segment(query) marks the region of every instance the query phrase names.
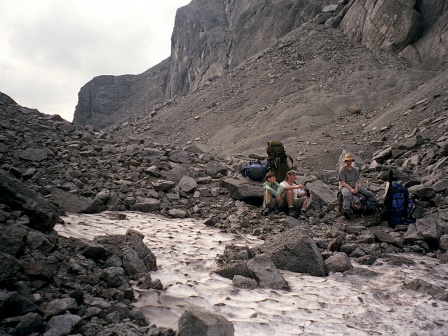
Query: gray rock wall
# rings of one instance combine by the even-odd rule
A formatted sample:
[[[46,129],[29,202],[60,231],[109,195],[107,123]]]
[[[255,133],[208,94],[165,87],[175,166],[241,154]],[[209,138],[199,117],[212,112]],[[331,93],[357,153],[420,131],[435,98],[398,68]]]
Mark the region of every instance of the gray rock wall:
[[[141,74],[137,75],[127,75],[119,76],[107,75],[97,76],[83,86],[78,94],[78,103],[75,110],[73,123],[79,125],[91,125],[95,127],[102,128],[113,124],[136,112],[144,112],[148,109],[152,110],[153,106],[162,101],[164,94],[164,84],[166,77],[169,61],[167,59]]]
[[[172,49],[170,61],[169,77],[166,96],[171,98],[177,95],[181,95],[200,87],[215,76],[220,76],[227,68],[234,68],[257,53],[276,44],[278,39],[311,19],[321,12],[322,1],[306,0],[282,0],[278,1],[258,0],[228,0],[224,1],[216,0],[193,0],[189,5],[181,8],[177,12],[175,25],[172,37]]]
[[[372,49],[379,49],[394,53],[398,53],[416,63],[427,63],[433,66],[446,63],[448,44],[448,5],[442,0],[419,1],[415,0],[354,0],[340,23],[340,29],[354,42],[363,44]]]

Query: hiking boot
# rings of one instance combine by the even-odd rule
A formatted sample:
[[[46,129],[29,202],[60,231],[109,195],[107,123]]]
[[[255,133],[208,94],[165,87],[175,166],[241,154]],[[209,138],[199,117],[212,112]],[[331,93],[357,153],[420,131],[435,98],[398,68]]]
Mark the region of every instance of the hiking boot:
[[[351,215],[352,215],[351,211],[350,211],[346,209],[344,209],[343,212],[343,216],[348,220],[349,220]]]
[[[265,209],[262,213],[265,217],[266,216],[270,214],[273,210],[273,209],[269,207]]]
[[[299,219],[301,217],[301,213],[300,210],[298,210],[292,209],[294,210],[290,210],[288,215],[297,219]]]
[[[280,210],[279,209],[279,205],[277,204],[275,204],[274,208],[274,212],[275,214],[279,214]]]

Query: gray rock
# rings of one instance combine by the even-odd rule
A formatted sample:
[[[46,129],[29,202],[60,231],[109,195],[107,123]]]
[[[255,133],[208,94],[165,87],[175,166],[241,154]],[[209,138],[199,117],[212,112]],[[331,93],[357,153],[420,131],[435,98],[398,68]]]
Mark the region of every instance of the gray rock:
[[[420,292],[426,294],[428,294],[437,299],[444,301],[448,301],[448,291],[447,291],[440,287],[432,284],[422,279],[415,279],[408,283],[409,284],[404,285],[404,288]]]
[[[205,168],[206,174],[214,178],[216,178],[222,176],[226,176],[227,174],[228,169],[222,164],[218,162],[214,161],[210,161],[212,162],[207,163]]]
[[[84,257],[89,258],[94,260],[98,260],[104,257],[106,253],[104,246],[101,245],[91,241],[85,240],[81,240],[82,243],[79,249],[79,250]]]
[[[388,147],[374,154],[372,158],[372,161],[376,161],[377,163],[382,164],[388,159],[392,157],[392,147]]]
[[[439,244],[442,249],[446,251],[448,250],[448,235],[446,234],[444,234],[440,239]]]
[[[325,260],[325,264],[328,270],[328,271],[335,272],[344,272],[353,268],[349,258],[345,253],[341,252],[337,252],[332,256]]]
[[[6,287],[20,279],[20,275],[23,269],[22,263],[12,255],[0,251],[0,286]]]
[[[169,156],[169,159],[174,162],[183,164],[187,164],[191,162],[190,156],[189,156],[188,152],[182,151],[176,151]]]
[[[13,225],[3,228],[0,232],[0,251],[8,254],[12,256],[19,256],[19,254],[22,254],[26,244],[26,238],[29,230],[26,226],[22,225]]]
[[[35,313],[28,313],[20,318],[20,322],[17,325],[15,329],[15,335],[22,336],[29,335],[35,333],[40,333],[43,328],[43,319],[39,314]]]
[[[422,240],[427,242],[432,245],[438,245],[439,241],[443,234],[443,229],[438,223],[438,219],[431,217],[417,219],[416,223],[410,224],[407,230],[403,236],[405,242],[412,243],[418,240]]]
[[[182,209],[170,209],[167,211],[167,215],[173,218],[186,218],[188,216],[188,212]]]
[[[21,209],[29,217],[30,221],[29,226],[42,231],[47,231],[53,228],[59,216],[59,209],[35,193],[21,182],[13,177],[13,176],[1,170],[0,171],[0,203],[7,204],[11,204],[12,207]]]
[[[232,285],[239,288],[248,289],[254,289],[259,287],[257,282],[255,279],[249,278],[239,275],[235,275],[232,280]]]
[[[381,242],[385,242],[389,244],[392,244],[398,246],[398,243],[395,238],[392,237],[389,233],[382,231],[374,231],[373,233],[376,239],[377,239]]]
[[[104,269],[101,274],[101,279],[102,279],[107,283],[108,287],[112,287],[114,288],[118,287],[124,283],[125,281],[125,276],[124,278],[125,271],[123,268],[119,267],[110,267],[105,269]]]
[[[416,198],[419,199],[429,199],[435,196],[436,192],[436,191],[433,187],[424,185],[416,185],[409,188],[408,188],[410,193]]]
[[[47,282],[51,280],[53,276],[53,270],[50,264],[44,260],[34,260],[24,264],[24,273],[28,276],[32,278],[42,280]]]
[[[239,180],[233,179],[228,178],[228,179],[221,180],[221,186],[225,188],[229,191],[231,197],[236,200],[254,201],[259,200],[257,201],[261,203],[263,199],[263,190],[261,184],[247,183]]]
[[[318,181],[311,182],[306,184],[306,187],[312,192],[313,196],[313,202],[316,202],[321,201],[323,205],[327,205],[335,201],[336,197],[336,194],[334,190],[333,190],[326,184],[321,181],[317,180]]]
[[[158,211],[161,203],[160,200],[152,198],[141,198],[137,199],[135,204],[131,205],[131,210],[136,211],[144,212],[146,213]]]
[[[252,272],[257,280],[261,288],[267,288],[289,290],[289,286],[283,277],[278,271],[269,255],[265,254],[256,254],[255,257],[247,261],[247,266],[250,272]]]
[[[47,149],[27,148],[19,153],[19,157],[22,159],[30,161],[37,161],[37,162],[45,160],[48,158],[47,151]]]
[[[174,187],[175,186],[175,182],[166,180],[157,180],[152,183],[153,186],[156,191],[166,191]]]
[[[32,302],[27,298],[23,296],[17,292],[8,292],[0,291],[0,317],[3,321],[4,318],[15,316],[20,316],[24,315],[28,313],[38,312],[39,308]]]
[[[29,230],[26,237],[26,243],[27,247],[33,250],[41,251],[43,253],[48,254],[56,249],[57,246],[50,240],[48,236],[43,233],[39,231],[33,230]]]
[[[378,5],[374,13],[369,13],[367,9],[369,7],[366,0],[355,1],[341,22],[340,27],[349,37],[352,41],[357,43],[361,42],[370,48],[378,48],[392,52],[398,52],[402,50],[409,44],[416,40],[421,30],[421,15],[410,4],[399,2],[383,2]],[[363,22],[363,30],[356,29],[358,22]],[[389,14],[394,13],[394,15]]]
[[[68,314],[60,315],[52,317],[48,322],[48,327],[49,327],[48,331],[44,333],[44,336],[57,336],[70,335],[75,331],[75,327],[80,323],[82,319],[80,316],[76,315]]]
[[[233,324],[224,317],[216,314],[198,310],[188,310],[183,313],[178,322],[178,336],[234,336],[234,329]]]
[[[55,201],[68,213],[97,213],[101,211],[101,207],[99,206],[103,203],[95,203],[94,199],[77,195],[75,194],[64,191],[58,188],[51,188],[51,192]],[[101,199],[101,197],[98,198]]]
[[[197,185],[197,183],[195,179],[189,176],[183,176],[178,185],[179,190],[188,193],[194,191]]]
[[[232,261],[228,262],[221,266],[213,272],[223,277],[233,280],[234,276],[239,275],[240,275],[247,278],[253,278],[253,275],[248,268],[246,260],[241,260],[237,261]]]
[[[57,299],[50,302],[47,306],[44,312],[44,318],[47,319],[50,317],[57,315],[61,315],[67,311],[72,311],[77,309],[78,305],[75,299],[71,298],[65,298],[61,299]]]
[[[327,271],[322,256],[313,239],[308,236],[304,235],[301,228],[297,227],[288,230],[283,233],[268,239],[262,249],[266,253],[270,254],[274,263],[277,268],[299,273],[304,273],[315,276],[327,276]]]
[[[125,241],[127,246],[136,252],[138,256],[143,262],[148,271],[156,271],[157,269],[156,260],[155,256],[149,248],[143,241],[144,235],[137,231],[136,230],[128,229],[125,235]]]

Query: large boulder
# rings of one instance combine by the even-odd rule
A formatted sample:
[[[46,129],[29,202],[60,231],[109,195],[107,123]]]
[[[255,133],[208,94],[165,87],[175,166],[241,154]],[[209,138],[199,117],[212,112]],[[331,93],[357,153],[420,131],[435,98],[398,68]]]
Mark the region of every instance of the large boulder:
[[[396,53],[417,63],[436,64],[442,64],[447,57],[447,46],[448,8],[443,0],[430,0],[426,1],[408,0],[381,0],[373,2],[368,0],[353,0],[350,8],[345,12],[339,26],[353,42],[361,43],[372,49],[380,49]]]
[[[8,205],[11,209],[23,211],[29,217],[29,226],[36,229],[44,232],[53,229],[54,226],[59,217],[60,210],[54,205],[37,194],[20,181],[7,172],[0,170],[0,203]]]
[[[258,254],[253,258],[247,261],[247,267],[255,277],[259,284],[261,288],[267,288],[288,290],[289,286],[286,281],[275,266],[271,258],[266,254]]]
[[[234,336],[234,325],[224,317],[216,314],[198,310],[186,310],[178,321],[178,336]]]
[[[270,237],[265,243],[262,248],[263,252],[270,254],[275,266],[280,269],[299,273],[303,273],[315,276],[327,276],[328,274],[323,258],[316,244],[311,237],[308,236],[303,233],[303,229],[299,227],[295,227],[278,235]]]
[[[392,52],[398,52],[402,50],[409,44],[413,42],[418,38],[422,28],[422,22],[420,13],[415,8],[416,4],[416,0],[381,0],[376,2],[374,8],[371,1],[365,0],[356,0],[351,7],[340,24],[341,28],[352,41],[357,43],[361,43],[372,49],[381,49]]]
[[[235,179],[228,178],[221,180],[221,186],[225,188],[229,191],[231,197],[236,200],[243,200],[249,203],[257,204],[257,203],[261,204],[263,200],[263,189],[261,183],[247,183],[247,182]]]

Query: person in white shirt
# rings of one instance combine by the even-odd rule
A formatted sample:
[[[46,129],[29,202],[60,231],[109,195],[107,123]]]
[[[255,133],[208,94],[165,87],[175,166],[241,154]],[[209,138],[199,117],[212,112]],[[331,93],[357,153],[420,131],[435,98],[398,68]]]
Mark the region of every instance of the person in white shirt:
[[[286,210],[289,215],[298,218],[300,217],[301,213],[306,211],[311,202],[312,197],[308,190],[307,190],[303,184],[296,184],[296,172],[293,170],[291,170],[286,173],[286,177],[284,181],[279,184],[284,187],[284,204],[287,208]]]

